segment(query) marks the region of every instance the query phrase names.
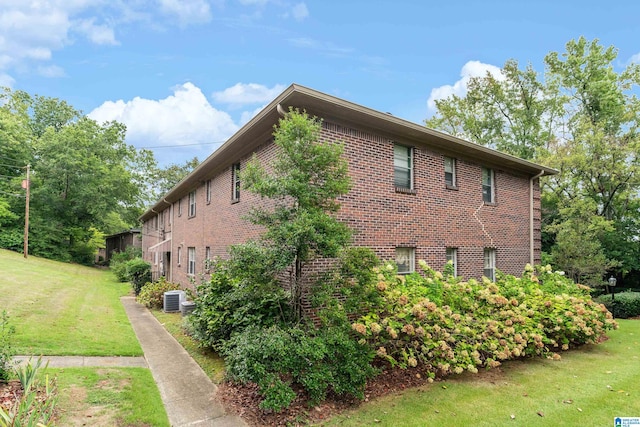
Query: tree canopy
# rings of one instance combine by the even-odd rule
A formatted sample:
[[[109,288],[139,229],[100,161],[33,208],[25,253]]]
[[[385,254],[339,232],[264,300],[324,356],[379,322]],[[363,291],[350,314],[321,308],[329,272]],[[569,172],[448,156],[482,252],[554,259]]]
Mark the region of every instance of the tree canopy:
[[[453,96],[436,102],[437,113],[426,121],[426,125],[526,159],[538,161],[559,170],[559,174],[543,181],[543,248],[559,268],[576,272],[577,278],[593,284],[599,283],[606,272],[625,274],[633,270],[640,270],[638,235],[640,228],[640,138],[638,131],[640,68],[639,64],[630,64],[616,72],[617,50],[613,47],[602,47],[597,40],[589,41],[582,37],[567,43],[565,53],[551,52],[543,59],[546,67],[544,74],[537,73],[529,64],[523,71],[514,60],[507,61],[498,76],[490,74],[470,80],[466,96]],[[588,272],[580,265],[590,259]]]
[[[151,152],[135,148],[125,143],[126,126],[116,122],[100,124],[87,117],[64,101],[41,96],[32,96],[24,92],[5,89],[0,96],[0,247],[21,251],[23,247],[25,200],[22,182],[26,177],[26,164],[31,166],[30,234],[29,239],[30,252],[45,257],[92,264],[97,248],[105,236],[138,225],[138,218],[145,206],[153,202],[151,198],[166,188],[157,188],[156,183],[169,183],[169,178],[163,181],[157,179],[162,173]],[[181,179],[176,176],[187,171],[181,170],[175,174],[172,182]]]

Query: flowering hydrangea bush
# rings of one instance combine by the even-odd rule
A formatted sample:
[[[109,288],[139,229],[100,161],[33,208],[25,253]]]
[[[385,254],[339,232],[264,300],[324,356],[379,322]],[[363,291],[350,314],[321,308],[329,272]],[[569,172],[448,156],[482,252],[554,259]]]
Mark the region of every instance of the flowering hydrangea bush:
[[[575,284],[561,273],[552,271],[550,266],[534,268],[528,264],[521,278],[499,273],[495,283],[487,279],[464,281],[452,275],[450,266],[443,273],[432,270],[421,260],[420,272],[398,277],[394,264],[388,263],[375,270],[377,281],[374,285],[381,298],[379,307],[365,314],[352,324],[352,329],[362,342],[366,342],[375,350],[377,357],[388,361],[393,365],[425,368],[431,377],[466,371],[477,372],[479,368],[498,367],[502,361],[527,356],[543,356],[559,358],[558,351],[586,343],[594,343],[609,329],[618,328],[616,323],[604,305],[595,303],[590,296],[588,287]]]

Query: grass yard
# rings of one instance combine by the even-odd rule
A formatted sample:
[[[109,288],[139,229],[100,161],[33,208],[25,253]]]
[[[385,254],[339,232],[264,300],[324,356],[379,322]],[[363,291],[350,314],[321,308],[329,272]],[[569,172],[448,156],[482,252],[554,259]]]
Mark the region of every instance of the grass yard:
[[[619,320],[620,329],[609,333],[610,339],[606,342],[563,353],[560,361],[538,359],[508,362],[499,369],[476,375],[466,374],[372,401],[363,404],[357,409],[333,418],[324,425],[339,426],[362,426],[366,425],[395,426],[426,426],[602,426],[613,425],[614,417],[640,417],[640,320]]]
[[[79,426],[90,425],[94,427],[106,426],[141,426],[168,427],[169,423],[162,401],[149,370],[142,368],[111,368],[107,369],[79,368],[67,368],[65,369],[49,369],[48,372],[58,378],[58,387],[62,392],[58,404],[58,419],[56,424],[62,426]]]
[[[183,321],[180,313],[166,313],[161,310],[150,310],[153,314],[164,327],[182,346],[199,365],[214,383],[220,383],[224,378],[224,360],[213,351],[199,346],[197,341],[185,333],[182,327]]]
[[[117,283],[112,273],[108,271],[33,257],[26,259],[20,254],[0,249],[0,294],[2,298],[1,310],[6,310],[10,317],[10,323],[17,328],[13,338],[14,348],[18,354],[35,355],[136,356],[142,355],[142,351],[121,303],[118,297],[129,294],[131,287],[128,283]]]

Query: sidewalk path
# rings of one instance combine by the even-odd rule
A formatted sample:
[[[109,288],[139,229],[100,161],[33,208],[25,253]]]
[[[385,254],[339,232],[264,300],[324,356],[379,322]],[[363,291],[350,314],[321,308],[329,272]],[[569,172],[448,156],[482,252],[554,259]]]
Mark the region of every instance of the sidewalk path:
[[[83,367],[137,367],[148,368],[148,364],[144,357],[120,357],[116,356],[102,357],[72,356],[42,356],[42,360],[43,364],[49,362],[49,367],[54,368]],[[35,361],[39,358],[36,356],[16,356],[12,359],[19,364],[24,364],[30,360]]]
[[[216,398],[217,388],[199,366],[184,349],[164,328],[146,308],[135,302],[135,297],[122,297],[121,300],[142,348],[147,362],[158,387],[170,422],[173,427],[225,427],[248,426],[240,417],[226,414],[221,404]]]

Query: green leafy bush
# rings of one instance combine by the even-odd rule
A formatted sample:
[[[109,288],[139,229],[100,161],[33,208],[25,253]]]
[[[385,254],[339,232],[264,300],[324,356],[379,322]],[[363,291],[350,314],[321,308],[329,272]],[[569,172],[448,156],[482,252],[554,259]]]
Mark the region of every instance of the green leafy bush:
[[[9,322],[9,317],[6,311],[3,310],[0,319],[0,382],[6,382],[9,378],[11,370],[11,363],[14,353],[11,341],[11,337],[15,332],[15,328]]]
[[[607,330],[618,326],[604,306],[593,301],[586,286],[577,285],[559,273],[551,271],[551,267],[539,267],[537,273],[529,265],[521,278],[500,274],[495,283],[485,279],[481,282],[473,279],[466,281],[430,269],[424,262],[420,262],[421,272],[397,277],[395,267],[390,263],[377,270],[377,282],[374,286],[380,292],[383,302],[377,309],[371,310],[351,325],[352,329],[375,349],[378,357],[400,367],[421,366],[431,372],[432,376],[466,371],[477,372],[478,368],[498,366],[502,361],[524,356],[543,355],[558,358],[556,351],[595,341]]]
[[[30,360],[25,366],[16,369],[16,374],[23,388],[23,393],[19,400],[15,402],[13,406],[6,408],[0,407],[0,426],[46,427],[53,425],[53,419],[55,407],[57,403],[57,388],[54,380],[51,380],[47,374],[43,382],[39,373],[42,366],[42,359],[38,358],[34,365]],[[43,369],[46,369],[46,364]]]
[[[115,274],[117,279],[121,282],[125,282],[129,281],[127,274],[126,263],[131,260],[142,257],[141,249],[132,246],[128,246],[123,252],[112,252],[111,258],[109,262],[111,271]]]
[[[144,305],[149,308],[162,308],[164,303],[164,293],[173,290],[177,290],[181,289],[179,284],[168,282],[165,277],[160,277],[156,282],[147,282],[141,289],[137,297],[137,302]]]
[[[127,280],[131,283],[135,294],[138,295],[144,284],[152,280],[151,265],[141,258],[135,258],[125,263]]]
[[[309,329],[298,326],[288,327],[273,326],[268,328],[249,328],[231,338],[225,352],[225,360],[229,379],[243,383],[252,382],[257,384],[264,399],[260,405],[263,409],[279,411],[289,406],[297,396],[292,385],[296,384],[302,387],[308,395],[311,404],[315,404],[325,399],[330,390],[339,396],[348,395],[362,399],[367,379],[373,377],[376,372],[370,364],[374,354],[355,340],[348,329],[336,328]]]
[[[640,292],[628,291],[623,291],[625,292],[616,293],[613,299],[611,294],[602,295],[597,298],[597,300],[605,305],[609,311],[610,311],[614,314],[616,318],[627,318],[640,316]]]
[[[241,332],[249,326],[260,327],[267,327],[286,320],[288,298],[283,289],[275,283],[262,283],[245,279],[238,274],[232,274],[236,262],[219,260],[212,263],[212,271],[210,280],[199,285],[196,290],[196,295],[194,299],[195,308],[189,317],[190,329],[195,337],[204,345],[221,351],[229,339],[233,334]]]

